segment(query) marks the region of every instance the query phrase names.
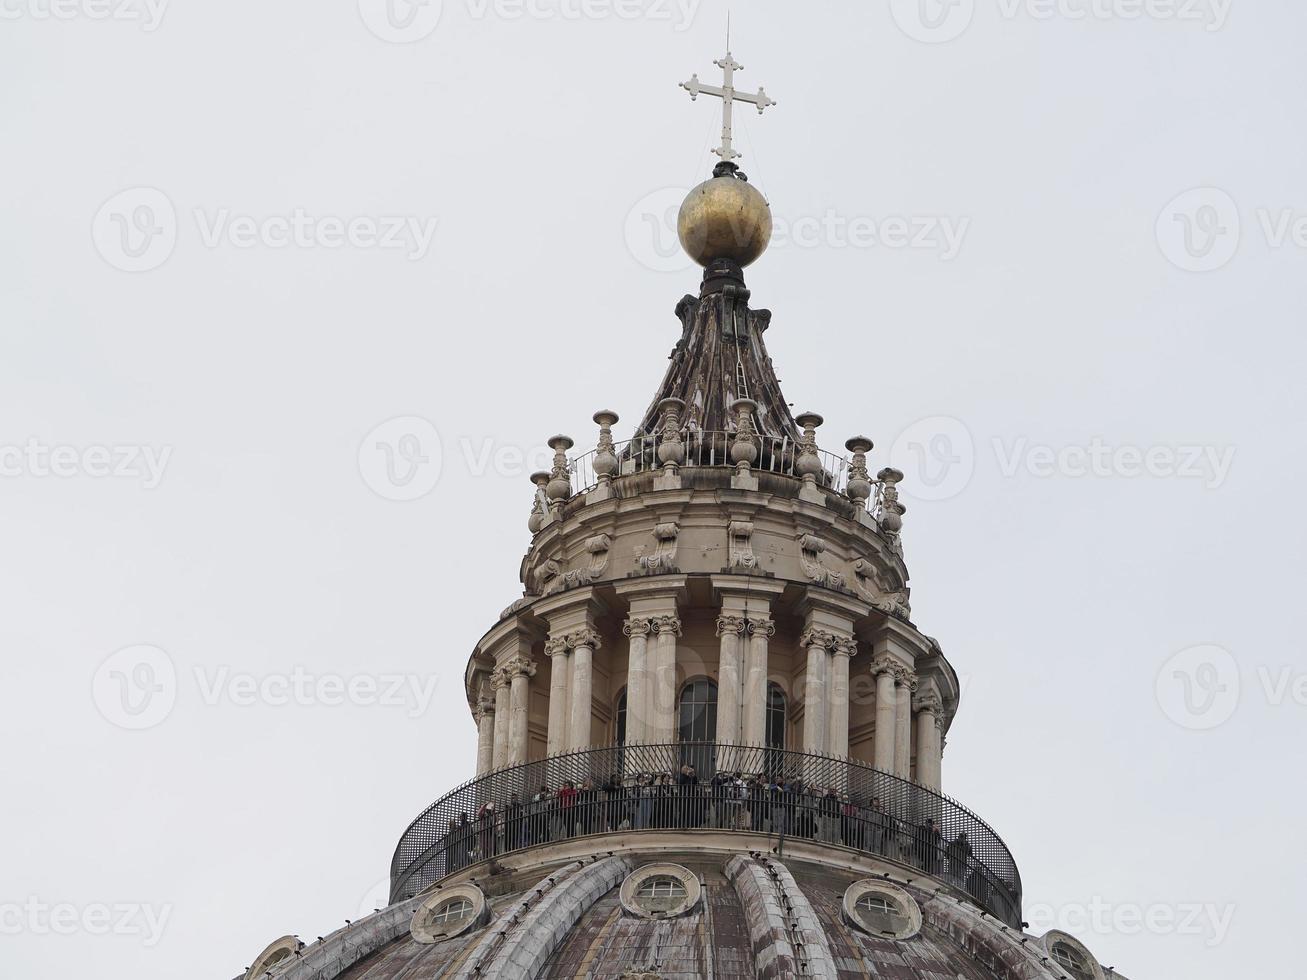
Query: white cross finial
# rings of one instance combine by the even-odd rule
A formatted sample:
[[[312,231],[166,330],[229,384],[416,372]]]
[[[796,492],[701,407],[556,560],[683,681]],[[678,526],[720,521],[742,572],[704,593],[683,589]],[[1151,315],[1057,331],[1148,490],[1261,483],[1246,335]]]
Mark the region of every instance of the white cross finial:
[[[714,63],[724,71],[724,84],[721,88],[702,84],[696,72],[689,82],[682,83],[681,87],[687,90],[695,102],[700,94],[716,96],[723,100],[723,126],[722,145],[714,151],[726,164],[740,158],[741,154],[734,149],[733,138],[733,105],[738,101],[756,105],[760,115],[769,107],[779,104],[767,96],[764,89],[760,86],[757,93],[740,92],[733,86],[734,72],[744,71],[744,66],[736,62],[729,50],[724,58]]]

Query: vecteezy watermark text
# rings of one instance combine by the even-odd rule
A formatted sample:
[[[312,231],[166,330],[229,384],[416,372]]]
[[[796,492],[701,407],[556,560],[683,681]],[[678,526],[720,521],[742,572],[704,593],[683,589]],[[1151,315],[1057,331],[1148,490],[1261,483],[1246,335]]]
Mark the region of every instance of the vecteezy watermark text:
[[[144,948],[152,948],[158,944],[173,910],[172,904],[157,906],[145,903],[47,903],[34,896],[20,902],[0,902],[0,935],[71,936],[77,935],[142,937]]]
[[[0,20],[65,21],[78,20],[128,22],[139,23],[143,32],[152,33],[159,28],[171,0],[0,0]]]
[[[396,251],[404,254],[409,261],[419,261],[429,254],[438,226],[438,218],[409,215],[352,215],[315,214],[300,206],[285,213],[258,215],[238,213],[227,207],[195,207],[191,214],[201,246],[213,250],[225,247],[241,250],[261,248],[272,250],[299,249]],[[147,272],[162,266],[174,253],[182,224],[170,197],[156,188],[136,187],[117,193],[103,204],[92,222],[92,237],[96,250],[112,267],[129,272]]]
[[[1112,903],[1096,896],[1087,903],[1055,906],[1045,904],[1027,907],[1025,914],[1030,932],[1040,934],[1055,929],[1074,935],[1109,935],[1132,936],[1143,934],[1170,936],[1203,937],[1208,948],[1220,945],[1228,935],[1236,910],[1233,904],[1199,903],[1157,903],[1146,905],[1131,903]]]
[[[1004,22],[1026,19],[1039,23],[1059,22],[1132,22],[1143,21],[1166,22],[1199,27],[1206,32],[1220,31],[1226,25],[1234,0],[996,0],[993,9]],[[904,34],[923,43],[939,44],[958,39],[972,26],[977,8],[976,0],[890,0],[890,9],[895,23]]]
[[[462,4],[467,19],[477,21],[493,18],[509,22],[525,20],[570,22],[610,20],[668,23],[679,33],[692,27],[702,0],[463,0]],[[444,7],[444,0],[358,0],[359,13],[366,27],[380,40],[400,44],[411,44],[430,36],[440,24]]]
[[[439,676],[400,672],[367,673],[350,675],[314,671],[298,664],[287,672],[274,671],[260,674],[235,670],[228,665],[196,665],[191,672],[200,703],[206,707],[229,707],[241,709],[289,707],[316,708],[352,707],[402,709],[414,718],[423,716],[430,709],[439,685]],[[138,645],[119,650],[102,663],[92,679],[92,698],[101,715],[113,725],[131,731],[142,731],[159,726],[171,715],[179,699],[180,680],[173,658],[158,646]]]
[[[173,452],[172,446],[157,447],[146,445],[94,445],[82,447],[67,445],[49,445],[30,437],[23,445],[0,445],[0,477],[54,478],[67,479],[82,477],[97,479],[111,478],[140,480],[144,489],[152,490],[160,485]]]

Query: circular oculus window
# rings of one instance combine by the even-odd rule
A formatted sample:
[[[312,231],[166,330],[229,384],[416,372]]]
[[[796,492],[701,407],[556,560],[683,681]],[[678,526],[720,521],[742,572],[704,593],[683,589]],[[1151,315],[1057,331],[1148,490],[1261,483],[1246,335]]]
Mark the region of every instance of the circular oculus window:
[[[883,880],[865,879],[852,885],[844,892],[843,909],[847,919],[866,933],[882,938],[904,940],[915,936],[921,928],[922,918],[920,907],[914,898],[902,889]]]
[[[665,919],[682,915],[694,908],[700,900],[702,888],[697,876],[686,868],[673,864],[654,864],[640,868],[628,875],[620,888],[620,896],[623,907],[632,914],[649,919]]]
[[[487,910],[486,900],[480,889],[473,885],[462,885],[435,891],[426,896],[414,913],[410,926],[410,934],[415,941],[422,944],[432,944],[457,936],[483,921]]]

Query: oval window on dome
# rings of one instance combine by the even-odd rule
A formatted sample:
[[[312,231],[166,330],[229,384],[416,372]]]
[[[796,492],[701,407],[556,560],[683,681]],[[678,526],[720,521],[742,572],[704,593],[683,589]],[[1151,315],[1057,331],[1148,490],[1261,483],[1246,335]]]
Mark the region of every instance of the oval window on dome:
[[[904,890],[881,880],[866,879],[849,887],[844,896],[844,907],[846,918],[866,933],[877,937],[898,940],[912,938],[921,928],[921,911],[916,901]]]
[[[425,897],[415,912],[410,924],[410,933],[417,942],[427,944],[439,942],[462,933],[482,920],[486,911],[486,901],[479,888],[472,884],[437,891]]]
[[[621,901],[627,911],[642,917],[660,919],[678,916],[690,911],[699,901],[701,890],[700,882],[694,873],[679,865],[664,864],[646,866],[630,874],[621,887]]]
[[[1105,976],[1096,959],[1082,943],[1065,933],[1054,932],[1044,936],[1044,944],[1050,958],[1073,980],[1105,980]]]

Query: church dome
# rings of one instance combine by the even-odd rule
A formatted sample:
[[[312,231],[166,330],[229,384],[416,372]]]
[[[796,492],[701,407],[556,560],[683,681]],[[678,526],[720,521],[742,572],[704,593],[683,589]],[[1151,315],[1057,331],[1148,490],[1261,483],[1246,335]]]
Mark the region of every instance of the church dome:
[[[679,214],[678,229],[681,244],[688,255],[705,268],[717,260],[729,260],[744,268],[753,263],[765,252],[772,234],[773,224],[770,206],[765,197],[731,166],[720,166],[715,176],[692,190],[683,204]]]

